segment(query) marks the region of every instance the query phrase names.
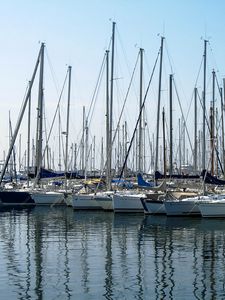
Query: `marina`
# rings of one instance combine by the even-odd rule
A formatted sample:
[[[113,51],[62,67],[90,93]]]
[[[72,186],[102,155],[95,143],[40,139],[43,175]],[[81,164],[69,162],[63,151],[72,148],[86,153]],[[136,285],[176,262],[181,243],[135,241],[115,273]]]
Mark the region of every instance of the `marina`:
[[[3,1],[0,14],[1,31],[0,110],[0,298],[14,300],[62,300],[66,299],[89,300],[202,299],[225,299],[225,134],[225,43],[223,38],[225,1],[177,1],[120,0],[106,1],[35,1]]]

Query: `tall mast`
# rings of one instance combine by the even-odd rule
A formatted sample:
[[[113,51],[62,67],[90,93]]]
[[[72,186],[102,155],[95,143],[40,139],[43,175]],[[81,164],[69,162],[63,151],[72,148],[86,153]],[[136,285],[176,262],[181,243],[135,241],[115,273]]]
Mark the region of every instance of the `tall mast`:
[[[181,120],[179,117],[179,174],[181,174]]]
[[[28,129],[27,136],[28,134],[27,143],[27,185],[29,188],[29,177],[30,161],[30,130],[31,132],[30,128],[31,112],[31,91],[29,96],[28,103]],[[29,87],[31,83],[32,82],[29,82]]]
[[[70,106],[70,102],[71,86],[71,73],[72,67],[70,66],[68,66],[68,75],[69,73],[68,82],[68,93],[67,110],[67,116],[66,133],[66,145],[65,162],[65,175],[67,174],[68,170],[68,145],[69,129],[69,120]]]
[[[125,136],[125,140],[124,155],[124,159],[127,155],[127,124],[126,120],[124,126]],[[127,173],[127,162],[124,169],[124,174],[125,178],[126,178],[128,174]]]
[[[163,106],[162,117],[163,133],[163,162],[164,176],[166,179],[166,150],[165,135],[165,111]]]
[[[74,151],[74,171],[78,170],[77,169],[77,145],[75,142]]]
[[[96,166],[95,168],[95,162],[96,148],[96,136],[94,136],[93,141],[93,170],[95,175]]]
[[[158,169],[158,153],[159,135],[159,125],[160,111],[161,93],[161,87],[162,69],[162,65],[163,51],[163,47],[164,37],[161,37],[160,57],[160,61],[159,78],[158,97],[158,101],[157,116],[157,120],[156,137],[156,146],[155,163],[155,171],[159,170]]]
[[[89,158],[88,152],[89,148],[88,141],[88,134],[89,136],[88,129],[88,119],[86,116],[85,125],[85,175],[84,173],[85,177],[85,181],[87,179],[88,163],[88,156]]]
[[[111,148],[110,141],[110,136],[109,119],[110,121],[109,108],[109,50],[106,50],[106,165],[106,182],[107,190],[111,190],[111,186],[110,181],[111,181],[110,176],[110,171],[109,171],[111,167],[110,162],[109,153],[110,155],[110,146]],[[102,144],[103,146],[103,143]]]
[[[174,75],[170,74],[169,86],[170,102],[170,176],[172,175],[173,171],[173,128],[172,111],[173,108],[172,103],[172,84],[173,76]]]
[[[104,169],[104,149],[103,136],[101,139],[101,155],[100,168],[100,172],[103,173]]]
[[[38,183],[39,179],[42,162],[42,152],[43,132],[43,83],[44,63],[44,47],[45,47],[44,43],[42,43],[41,48],[40,66],[39,85],[38,101],[37,118],[37,128],[36,147],[36,178],[35,183]]]
[[[206,64],[207,46],[207,40],[204,40],[204,66],[203,83],[203,118],[203,133],[202,150],[202,167],[203,171],[205,168],[206,153],[205,155],[206,148],[206,136],[205,132],[206,114]]]
[[[107,160],[109,160],[108,167],[109,167],[108,172],[109,173],[108,184],[109,189],[111,190],[112,186],[111,188],[112,168],[112,131],[113,109],[113,86],[114,76],[114,57],[115,39],[115,27],[116,23],[114,22],[113,21],[112,28],[112,43],[111,62],[111,69],[110,88],[110,93],[109,118],[109,148]]]
[[[214,142],[215,134],[215,72],[213,69],[212,74],[212,100],[211,117],[211,172],[213,176],[214,174],[214,150],[215,140]]]
[[[138,168],[138,172],[142,172],[143,170],[143,144],[142,127],[142,121],[143,117],[142,110],[142,99],[143,81],[143,53],[144,49],[140,48],[140,91],[139,104],[139,108],[141,112],[140,120],[139,121],[139,151]]]
[[[58,126],[58,131],[59,135],[58,140],[59,147],[58,152],[59,150],[58,155],[59,155],[58,158],[59,162],[58,160],[59,171],[61,171],[61,165],[62,167],[61,160],[61,121],[60,112],[60,108],[59,106],[58,113],[58,117],[59,121]]]
[[[194,170],[196,174],[197,172],[197,89],[195,86],[194,93]]]
[[[82,147],[81,160],[81,164],[82,174],[84,174],[85,165],[84,160],[85,162],[85,145],[84,141],[85,137],[85,106],[83,106],[83,126],[82,131],[83,129],[82,138],[82,145],[81,149]]]

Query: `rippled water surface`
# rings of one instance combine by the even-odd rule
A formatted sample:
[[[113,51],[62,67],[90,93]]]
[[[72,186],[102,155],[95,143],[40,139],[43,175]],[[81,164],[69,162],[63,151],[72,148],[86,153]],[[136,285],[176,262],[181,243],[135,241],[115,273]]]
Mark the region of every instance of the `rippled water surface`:
[[[126,299],[225,299],[225,220],[216,220],[196,218],[181,218],[161,216],[150,216],[101,212],[75,212],[69,208],[55,208],[37,207],[32,210],[0,212],[0,299]]]

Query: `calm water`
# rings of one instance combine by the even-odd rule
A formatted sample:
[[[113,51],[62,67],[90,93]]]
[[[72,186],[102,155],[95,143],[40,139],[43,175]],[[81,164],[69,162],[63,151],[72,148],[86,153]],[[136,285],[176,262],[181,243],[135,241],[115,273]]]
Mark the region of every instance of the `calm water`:
[[[12,211],[0,213],[0,299],[119,299],[225,299],[225,220],[215,220],[196,218],[181,218],[118,214],[99,212],[74,212],[69,208],[52,208],[40,207],[32,210]]]

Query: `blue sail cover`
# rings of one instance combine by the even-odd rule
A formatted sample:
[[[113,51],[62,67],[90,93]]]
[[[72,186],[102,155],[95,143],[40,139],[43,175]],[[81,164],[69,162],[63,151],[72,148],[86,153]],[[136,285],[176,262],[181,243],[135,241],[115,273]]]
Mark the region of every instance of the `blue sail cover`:
[[[137,176],[138,186],[143,187],[153,187],[154,185],[154,183],[153,182],[149,182],[145,181],[140,173],[138,173]]]

